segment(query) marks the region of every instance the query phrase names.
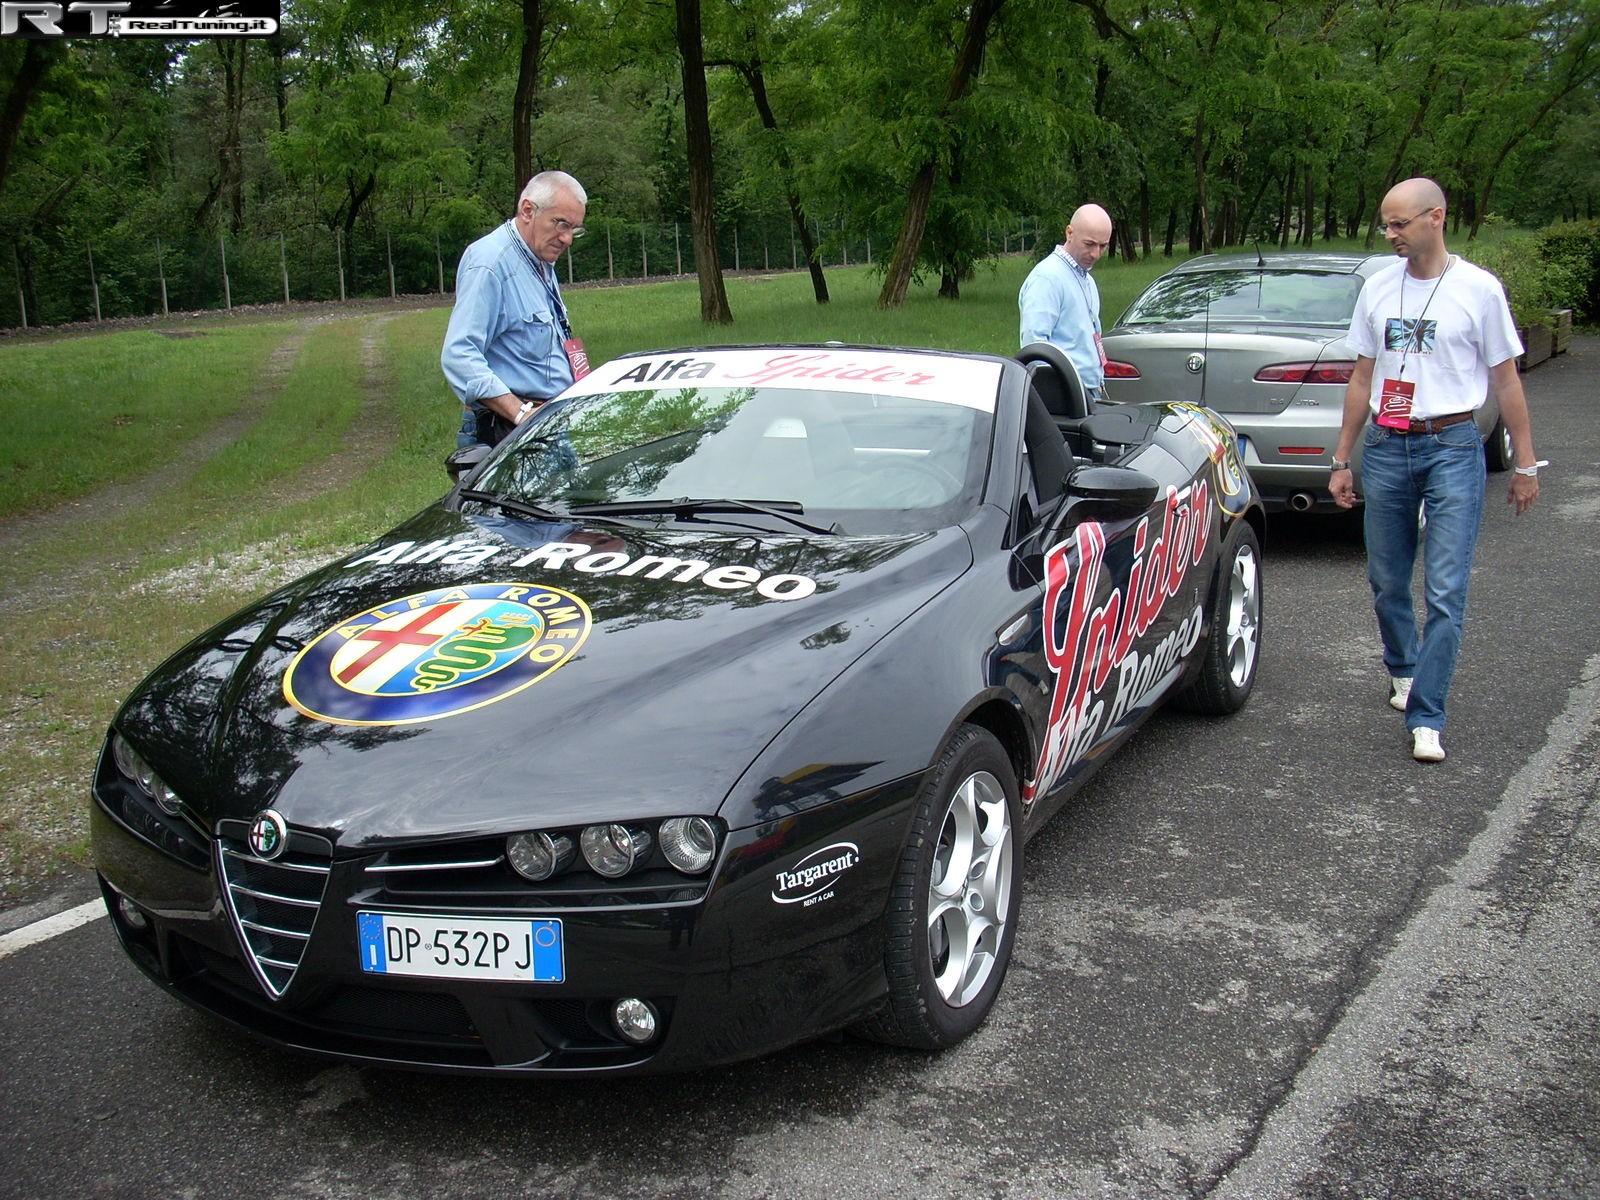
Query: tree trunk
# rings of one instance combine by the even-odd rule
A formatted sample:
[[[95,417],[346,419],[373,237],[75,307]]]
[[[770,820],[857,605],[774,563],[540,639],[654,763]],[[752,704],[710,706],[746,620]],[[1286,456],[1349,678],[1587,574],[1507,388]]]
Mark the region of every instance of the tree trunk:
[[[1308,161],[1303,172],[1303,206],[1300,236],[1301,244],[1310,248],[1314,242],[1314,228],[1316,212],[1314,173]]]
[[[700,0],[675,0],[676,32],[682,70],[692,232],[701,303],[702,322],[729,325],[734,319],[727,299],[716,240],[712,149],[703,50]]]
[[[54,61],[61,53],[59,43],[33,39],[25,41],[22,62],[5,95],[4,103],[0,107],[0,194],[4,191],[10,161],[22,124],[32,100]]]
[[[1208,216],[1204,115],[1202,111],[1196,115],[1192,149],[1196,188],[1196,212],[1197,238],[1192,238],[1190,242],[1198,241],[1198,251],[1209,254],[1212,249]]]
[[[905,215],[877,303],[879,310],[903,307],[923,238],[939,163],[936,154],[922,162],[915,174],[908,195]],[[948,80],[944,100],[938,115],[938,124],[943,125],[953,107],[966,93],[981,66],[989,25],[1005,0],[974,0],[969,13],[962,44]],[[941,151],[948,152],[948,143]]]
[[[787,205],[810,275],[815,299],[818,304],[829,304],[830,297],[813,236],[795,183],[792,161],[778,128],[765,87],[763,67],[759,62],[735,64],[751,90],[753,100],[763,127],[774,135],[780,169],[783,174]]]
[[[541,52],[544,36],[544,20],[541,0],[522,0],[521,40],[517,81],[514,94],[512,115],[513,189],[519,194],[534,174],[534,156],[532,150],[532,127],[539,110],[539,79]]]
[[[288,104],[288,82],[286,76],[285,47],[284,39],[281,33],[267,39],[273,62],[273,85],[279,134],[287,133],[289,126],[287,114]]]
[[[1284,180],[1280,203],[1278,238],[1277,238],[1279,249],[1287,249],[1289,242],[1289,235],[1296,178],[1296,163],[1291,159]]]
[[[1139,185],[1139,197],[1141,252],[1142,258],[1148,258],[1152,251],[1152,236],[1150,194],[1147,174],[1142,172]]]
[[[209,224],[213,210],[219,201],[227,205],[229,212],[229,231],[237,235],[243,226],[242,153],[242,114],[245,90],[244,77],[248,41],[244,39],[223,38],[213,41],[221,65],[223,86],[223,130],[216,147],[217,170],[211,180],[207,194],[195,211],[192,223],[202,228]]]

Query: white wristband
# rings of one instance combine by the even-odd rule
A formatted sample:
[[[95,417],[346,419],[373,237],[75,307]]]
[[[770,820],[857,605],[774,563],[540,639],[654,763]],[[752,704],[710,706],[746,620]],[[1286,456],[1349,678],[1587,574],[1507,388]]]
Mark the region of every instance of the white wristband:
[[[1531,477],[1536,477],[1540,468],[1550,465],[1549,460],[1540,460],[1528,467],[1514,467],[1515,474]]]

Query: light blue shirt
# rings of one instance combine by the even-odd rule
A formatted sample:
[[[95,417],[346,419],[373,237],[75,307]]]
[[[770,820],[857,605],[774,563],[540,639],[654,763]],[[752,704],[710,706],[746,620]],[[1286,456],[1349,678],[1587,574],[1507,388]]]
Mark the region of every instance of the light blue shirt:
[[[510,393],[526,399],[549,399],[573,384],[574,375],[563,345],[566,315],[554,269],[531,254],[510,220],[465,248],[456,273],[456,296],[441,355],[441,367],[454,393],[469,407],[489,398]]]
[[[1046,341],[1059,347],[1076,367],[1085,389],[1102,390],[1104,381],[1100,350],[1095,335],[1101,332],[1099,292],[1091,275],[1059,246],[1030,272],[1019,293],[1021,345]]]

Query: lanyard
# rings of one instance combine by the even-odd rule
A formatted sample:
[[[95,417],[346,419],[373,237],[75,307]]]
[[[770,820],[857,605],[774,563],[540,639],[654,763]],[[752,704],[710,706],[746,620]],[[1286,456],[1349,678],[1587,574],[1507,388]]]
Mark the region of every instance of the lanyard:
[[[533,253],[516,228],[514,220],[508,220],[511,236],[522,254],[523,258],[549,298],[564,340],[572,337],[569,318],[555,281],[554,268],[538,259]]]
[[[1098,315],[1094,310],[1091,295],[1087,285],[1088,271],[1070,257],[1062,246],[1058,245],[1055,251],[1068,266],[1069,272],[1076,281],[1084,300],[1085,308],[1098,334],[1100,324]]]
[[[1410,333],[1405,333],[1404,302],[1404,288],[1408,270],[1402,271],[1399,301],[1399,319],[1404,336],[1400,350],[1401,362],[1396,378],[1402,380],[1407,363],[1407,356],[1415,349],[1420,350],[1419,344],[1422,331],[1422,322],[1427,310],[1450,268],[1454,265],[1455,256],[1451,255],[1447,260],[1446,266],[1434,283]]]

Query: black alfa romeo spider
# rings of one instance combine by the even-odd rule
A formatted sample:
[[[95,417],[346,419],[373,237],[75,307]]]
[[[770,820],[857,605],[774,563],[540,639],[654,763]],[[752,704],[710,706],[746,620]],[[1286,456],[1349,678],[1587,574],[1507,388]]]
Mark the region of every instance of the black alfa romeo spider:
[[[1023,843],[1163,701],[1226,714],[1247,700],[1259,649],[1261,511],[1225,420],[1191,403],[1088,410],[1069,364],[1046,345],[1014,358],[828,345],[693,350],[633,355],[600,366],[467,471],[444,498],[373,543],[267,597],[186,645],[139,686],[115,717],[92,783],[94,856],[117,936],[140,969],[181,1000],[281,1046],[364,1063],[461,1072],[569,1075],[680,1070],[748,1057],[841,1028],[909,1047],[946,1048],[974,1031],[996,1001],[1013,947]]]

